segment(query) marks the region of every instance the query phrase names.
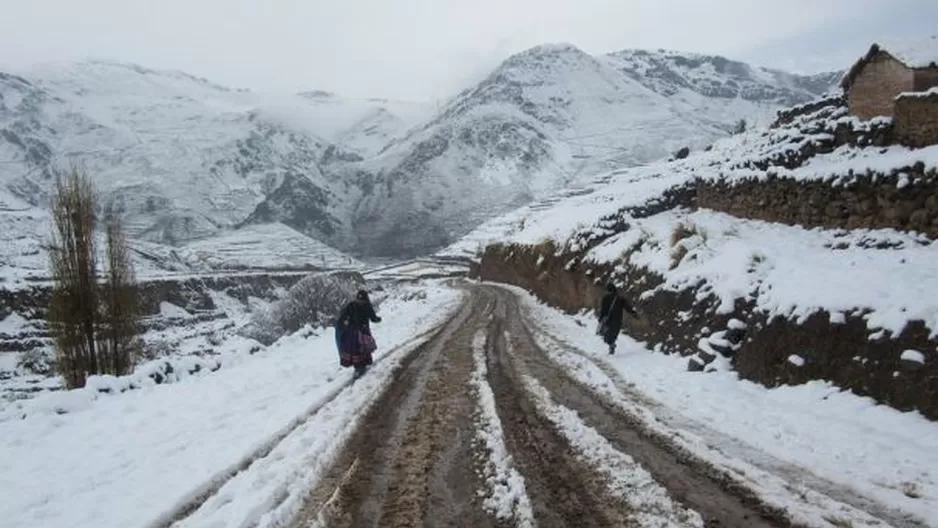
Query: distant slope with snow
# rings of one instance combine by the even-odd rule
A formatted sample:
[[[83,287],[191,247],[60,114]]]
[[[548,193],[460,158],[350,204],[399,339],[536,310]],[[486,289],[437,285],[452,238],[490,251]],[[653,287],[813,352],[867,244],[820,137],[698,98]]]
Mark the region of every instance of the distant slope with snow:
[[[0,188],[11,197],[37,208],[47,208],[52,168],[80,162],[92,175],[105,203],[115,205],[126,214],[134,238],[171,247],[220,235],[238,227],[279,223],[347,253],[384,256],[417,255],[444,246],[491,217],[548,194],[599,170],[641,164],[664,156],[683,146],[701,147],[726,134],[738,119],[762,120],[784,103],[807,100],[824,88],[824,81],[755,68],[718,58],[668,52],[625,52],[593,57],[569,45],[540,46],[509,58],[481,83],[463,92],[435,113],[424,103],[381,100],[357,100],[319,91],[277,97],[226,88],[192,75],[112,62],[63,63],[38,66],[14,75],[0,74]]]
[[[582,183],[587,175],[611,168],[638,165],[662,158],[684,146],[701,148],[726,135],[740,119],[763,123],[785,104],[808,101],[829,88],[836,76],[803,77],[753,67],[721,58],[669,52],[624,52],[594,57],[571,45],[546,45],[510,57],[487,78],[448,103],[437,117],[389,144],[378,157],[351,165],[347,170],[374,183],[356,208],[362,242],[378,254],[426,251],[466,233],[495,214],[545,196],[562,187]]]

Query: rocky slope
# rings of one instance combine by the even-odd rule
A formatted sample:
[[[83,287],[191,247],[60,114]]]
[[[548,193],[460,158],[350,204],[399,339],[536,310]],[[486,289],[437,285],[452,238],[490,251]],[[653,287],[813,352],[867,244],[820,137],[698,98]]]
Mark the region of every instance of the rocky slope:
[[[93,176],[106,201],[123,208],[136,239],[177,247],[249,225],[281,223],[303,235],[355,254],[390,256],[421,253],[447,244],[487,218],[542,196],[601,168],[633,165],[659,158],[682,146],[702,146],[723,135],[741,118],[759,121],[781,105],[807,100],[826,88],[828,77],[798,77],[713,57],[667,52],[629,51],[593,57],[569,45],[540,46],[509,58],[479,85],[464,91],[435,114],[424,104],[377,100],[358,101],[323,92],[308,92],[288,97],[269,97],[242,90],[233,90],[184,73],[149,70],[135,65],[100,62],[46,65],[15,74],[0,74],[0,201],[22,208],[46,207],[53,167],[80,162]]]

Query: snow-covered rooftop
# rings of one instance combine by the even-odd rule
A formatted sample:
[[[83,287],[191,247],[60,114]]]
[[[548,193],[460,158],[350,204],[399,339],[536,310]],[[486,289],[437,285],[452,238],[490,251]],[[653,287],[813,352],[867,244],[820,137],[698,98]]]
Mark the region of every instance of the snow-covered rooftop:
[[[878,42],[877,45],[880,50],[884,51],[911,68],[923,68],[938,65],[938,35],[925,38],[894,40]]]

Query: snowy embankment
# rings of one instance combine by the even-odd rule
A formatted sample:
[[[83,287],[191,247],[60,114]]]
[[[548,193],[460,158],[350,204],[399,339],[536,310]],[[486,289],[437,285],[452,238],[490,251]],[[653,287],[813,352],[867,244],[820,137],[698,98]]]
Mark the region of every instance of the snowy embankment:
[[[610,357],[590,329],[593,323],[587,318],[569,316],[544,305],[524,290],[508,287],[522,299],[541,332],[534,332],[540,344],[575,377],[618,405],[640,417],[646,426],[671,438],[681,446],[720,467],[727,468],[742,483],[755,489],[767,502],[779,505],[810,525],[827,525],[824,518],[850,520],[853,526],[872,525],[873,520],[855,509],[806,488],[796,489],[784,481],[831,488],[829,495],[837,499],[838,490],[861,496],[860,500],[881,505],[898,517],[910,517],[931,526],[938,526],[938,424],[927,420],[916,412],[904,413],[820,381],[771,389],[739,378],[734,372],[716,372],[705,375],[687,372],[685,358],[654,353],[642,344],[622,335],[617,355]],[[785,481],[763,469],[774,467],[784,475]],[[637,407],[634,402],[645,400],[645,407]]]
[[[688,509],[673,501],[665,488],[656,482],[653,477],[630,456],[617,450],[594,429],[588,426],[575,411],[554,402],[549,392],[534,377],[524,376],[525,388],[534,399],[540,412],[553,423],[582,459],[605,479],[607,488],[612,496],[621,500],[629,506],[631,519],[639,526],[704,527],[703,519],[697,512]],[[510,338],[506,336],[510,347]]]
[[[496,410],[494,393],[487,381],[488,372],[485,353],[486,339],[484,331],[480,330],[474,337],[472,345],[473,350],[474,368],[470,383],[475,391],[478,402],[477,435],[488,452],[484,467],[483,479],[488,487],[484,492],[486,497],[482,504],[500,520],[513,520],[515,526],[530,528],[535,526],[532,507],[527,493],[523,476],[517,470],[504,442],[504,435],[501,422]]]
[[[5,490],[0,512],[6,526],[114,527],[155,526],[169,521],[206,491],[214,489],[258,455],[270,454],[227,483],[185,526],[256,524],[269,525],[277,520],[263,513],[271,510],[282,519],[295,509],[342,436],[354,423],[355,417],[389,379],[394,364],[413,346],[415,337],[443,321],[458,302],[459,293],[440,287],[429,287],[425,300],[412,295],[389,299],[381,306],[385,320],[374,328],[380,348],[373,372],[347,389],[352,373],[339,367],[332,332],[303,330],[278,341],[266,350],[211,375],[167,385],[159,385],[95,400],[92,404],[63,415],[33,414],[24,419],[0,423],[0,488]]]
[[[923,236],[890,230],[847,230],[808,229],[735,217],[706,210],[692,212],[676,210],[632,221],[632,228],[608,239],[585,254],[584,261],[616,264],[621,270],[630,265],[650,270],[665,279],[659,290],[679,291],[698,288],[698,297],[714,294],[719,301],[718,313],[732,313],[736,299],[752,299],[756,309],[770,318],[780,316],[802,323],[808,316],[821,310],[829,312],[834,322],[848,314],[863,314],[870,333],[887,331],[895,336],[901,333],[909,321],[922,320],[930,330],[933,338],[938,335],[938,297],[921,292],[938,292],[938,243]],[[685,237],[675,242],[675,231],[682,232]]]

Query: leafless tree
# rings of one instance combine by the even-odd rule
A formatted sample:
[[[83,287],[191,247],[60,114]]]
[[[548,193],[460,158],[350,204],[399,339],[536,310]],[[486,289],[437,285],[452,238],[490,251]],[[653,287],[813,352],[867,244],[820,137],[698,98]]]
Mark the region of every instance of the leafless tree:
[[[69,388],[83,387],[90,374],[127,374],[132,368],[139,342],[137,336],[139,316],[136,284],[128,243],[118,214],[111,212],[106,216],[106,275],[102,285],[98,282],[95,239],[96,219],[95,215],[96,197],[93,185],[85,172],[74,166],[66,171],[57,172],[54,192],[52,197],[53,225],[49,254],[53,289],[47,320],[54,340],[57,368]]]
[[[50,264],[53,281],[53,291],[49,309],[48,321],[55,345],[57,368],[70,388],[83,386],[88,372],[98,372],[97,355],[95,336],[98,288],[96,274],[94,231],[95,225],[95,198],[93,186],[85,173],[73,166],[66,171],[57,171],[52,204],[53,222],[52,241],[49,251]]]
[[[105,226],[107,245],[107,267],[101,300],[101,329],[98,346],[105,364],[101,371],[116,375],[126,374],[131,370],[140,344],[137,335],[139,320],[138,292],[128,243],[119,212],[111,209],[105,217]]]

